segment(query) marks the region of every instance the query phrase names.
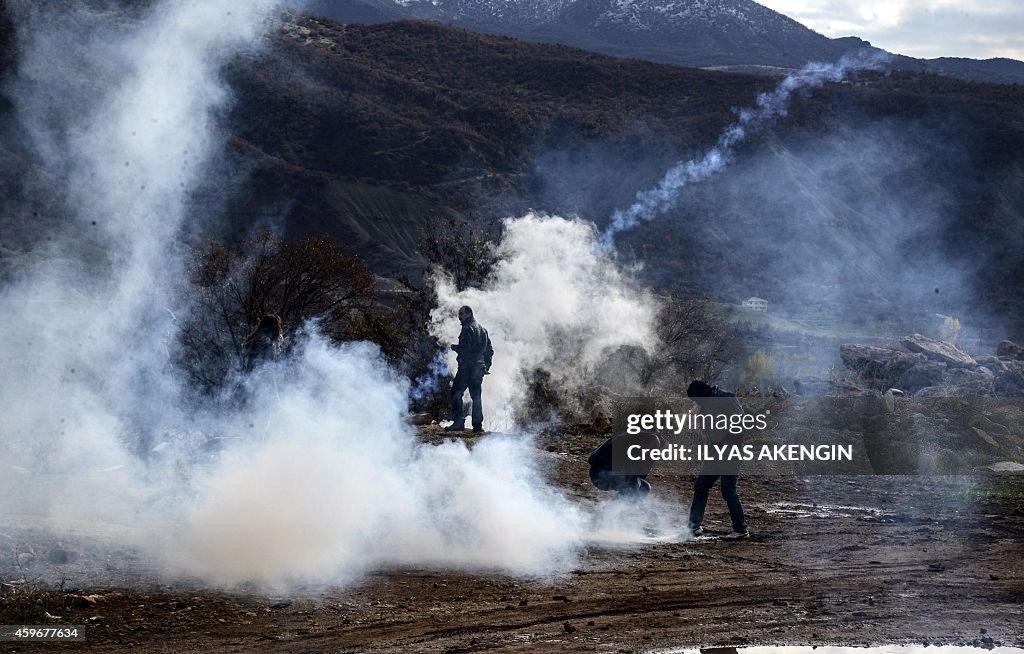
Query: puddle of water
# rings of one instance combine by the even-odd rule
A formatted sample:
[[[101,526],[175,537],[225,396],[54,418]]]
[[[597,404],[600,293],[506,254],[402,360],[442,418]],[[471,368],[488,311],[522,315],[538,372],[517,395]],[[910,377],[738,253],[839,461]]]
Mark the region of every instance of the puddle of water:
[[[843,518],[873,516],[878,517],[891,515],[891,513],[878,508],[827,504],[818,504],[779,502],[766,507],[765,511],[770,514],[787,514],[802,518]]]
[[[715,648],[696,649],[692,648],[673,648],[649,650],[647,654],[989,654],[1024,654],[1024,648],[1010,647],[995,647],[989,648],[962,646],[922,646],[918,645],[898,646],[860,647],[805,646],[777,647]]]

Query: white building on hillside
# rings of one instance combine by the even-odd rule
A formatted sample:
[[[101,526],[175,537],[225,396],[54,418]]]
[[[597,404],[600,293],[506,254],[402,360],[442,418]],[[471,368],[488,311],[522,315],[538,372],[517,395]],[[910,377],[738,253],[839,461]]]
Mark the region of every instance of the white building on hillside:
[[[764,312],[768,312],[768,301],[758,297],[750,297],[742,302],[741,305],[743,308],[755,311]]]

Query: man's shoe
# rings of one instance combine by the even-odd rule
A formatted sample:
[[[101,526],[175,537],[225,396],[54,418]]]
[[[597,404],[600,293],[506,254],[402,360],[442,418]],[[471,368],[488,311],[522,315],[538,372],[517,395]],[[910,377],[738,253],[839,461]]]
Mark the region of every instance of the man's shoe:
[[[481,434],[485,433],[485,429],[478,427],[474,427],[471,431],[475,434]]]
[[[694,538],[700,537],[704,535],[704,531],[702,527],[700,526],[699,526],[694,529],[691,529],[691,533]]]
[[[749,531],[741,531],[743,532],[736,531],[732,531],[732,532],[722,537],[725,540],[735,540],[746,539],[750,537]]]
[[[464,424],[454,423],[445,428],[445,432],[464,432],[465,428]]]

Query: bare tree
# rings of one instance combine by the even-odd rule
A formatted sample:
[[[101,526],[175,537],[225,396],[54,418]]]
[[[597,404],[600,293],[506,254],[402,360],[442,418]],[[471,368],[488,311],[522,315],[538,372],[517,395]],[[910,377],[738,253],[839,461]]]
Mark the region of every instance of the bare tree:
[[[657,318],[656,329],[660,344],[660,352],[652,359],[649,377],[653,380],[666,374],[686,380],[699,379],[711,382],[719,381],[726,369],[734,363],[738,350],[738,342],[731,328],[728,311],[705,298],[666,298]]]
[[[423,235],[418,245],[418,249],[430,265],[442,268],[451,276],[458,290],[480,285],[489,277],[500,258],[494,245],[498,235],[496,230],[492,231],[471,225],[470,223],[450,217],[433,221]]]
[[[237,245],[212,243],[198,255],[191,281],[196,298],[191,316],[181,329],[179,362],[198,388],[210,391],[220,386],[243,361],[243,341],[265,315],[279,315],[287,333],[307,320],[315,318],[322,333],[336,341],[375,340],[384,346],[395,344],[381,310],[376,302],[374,276],[361,260],[345,253],[330,239],[320,236],[310,236],[295,240],[286,240],[268,233],[256,236]]]

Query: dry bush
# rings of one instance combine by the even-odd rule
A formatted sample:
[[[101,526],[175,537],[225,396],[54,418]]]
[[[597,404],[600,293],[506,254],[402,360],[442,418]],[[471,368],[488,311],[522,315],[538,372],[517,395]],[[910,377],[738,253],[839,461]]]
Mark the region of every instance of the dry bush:
[[[656,328],[659,341],[659,350],[650,363],[647,374],[650,384],[664,387],[685,388],[694,378],[713,383],[719,382],[734,363],[739,349],[739,341],[730,324],[727,310],[704,298],[666,298],[656,320]]]
[[[426,260],[431,268],[440,268],[450,275],[458,291],[479,286],[489,277],[500,258],[496,252],[495,243],[498,237],[497,231],[479,227],[452,217],[432,221],[424,232],[417,247],[418,251]]]
[[[496,253],[495,242],[499,235],[497,230],[478,227],[451,217],[434,219],[422,230],[417,249],[427,262],[422,283],[414,283],[406,277],[400,280],[408,291],[396,308],[393,320],[403,339],[403,349],[398,365],[401,371],[414,380],[429,377],[433,382],[417,397],[412,398],[414,410],[427,412],[440,417],[448,413],[448,392],[450,377],[435,377],[432,373],[432,366],[447,349],[430,332],[430,313],[437,305],[436,291],[430,273],[440,270],[450,276],[458,290],[481,286],[491,274],[500,257]]]
[[[398,341],[376,300],[374,276],[361,260],[345,253],[330,238],[313,236],[288,241],[267,232],[236,245],[212,243],[197,255],[190,288],[196,295],[191,316],[181,327],[178,363],[195,387],[208,392],[218,390],[243,361],[243,341],[264,315],[274,313],[282,318],[286,335],[310,319],[315,319],[320,332],[335,341],[370,340],[378,343],[386,353],[393,353]]]
[[[719,382],[733,364],[739,348],[725,311],[707,299],[665,297],[655,319],[656,342],[649,348],[622,346],[608,349],[594,369],[567,373],[564,369],[551,371],[541,368],[531,371],[524,380],[527,390],[524,405],[516,417],[544,421],[556,416],[564,425],[590,420],[597,411],[609,412],[617,421],[625,411],[632,412],[639,406],[666,408],[676,405],[685,395],[685,390],[692,379],[701,379],[714,383]]]

